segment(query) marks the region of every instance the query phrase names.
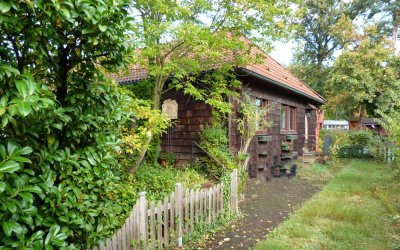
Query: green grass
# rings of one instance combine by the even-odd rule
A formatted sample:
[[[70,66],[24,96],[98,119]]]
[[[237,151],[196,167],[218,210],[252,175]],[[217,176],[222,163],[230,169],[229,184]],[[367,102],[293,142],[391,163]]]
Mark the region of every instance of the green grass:
[[[299,160],[297,163],[299,167],[298,172],[298,176],[301,178],[307,179],[309,182],[315,185],[320,186],[326,185],[334,176],[346,166],[351,162],[347,159],[336,159],[333,161],[323,164],[315,162],[311,164],[302,164]]]
[[[260,242],[255,249],[374,249],[378,250],[387,249],[400,249],[400,206],[400,184],[387,166],[373,162],[363,161],[351,161],[333,176],[331,172],[331,180],[320,193],[307,202],[287,220],[269,235],[267,240]],[[324,176],[329,170],[327,166],[315,166],[311,168],[322,169],[320,175]]]

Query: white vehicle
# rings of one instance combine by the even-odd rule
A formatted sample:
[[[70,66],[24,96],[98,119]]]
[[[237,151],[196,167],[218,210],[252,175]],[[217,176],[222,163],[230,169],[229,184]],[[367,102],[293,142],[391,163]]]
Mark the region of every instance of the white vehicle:
[[[323,125],[323,129],[331,130],[332,129],[338,129],[349,130],[349,122],[344,120],[324,120]]]

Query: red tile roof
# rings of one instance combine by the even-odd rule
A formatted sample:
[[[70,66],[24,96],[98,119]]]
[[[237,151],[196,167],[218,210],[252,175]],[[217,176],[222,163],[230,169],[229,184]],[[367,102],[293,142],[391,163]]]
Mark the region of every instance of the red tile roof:
[[[267,55],[263,62],[258,64],[253,64],[244,66],[243,68],[251,71],[259,75],[267,78],[277,82],[286,86],[290,88],[298,91],[322,103],[325,103],[325,100],[316,92],[296,77],[287,69],[280,64],[274,59],[271,56]]]
[[[324,97],[322,97],[308,86],[293,75],[290,71],[280,64],[274,59],[256,46],[251,47],[251,55],[255,56],[260,54],[264,56],[259,62],[260,63],[246,65],[242,67],[238,67],[245,69],[261,76],[270,80],[274,81],[287,88],[300,93],[313,99],[321,103],[325,103]],[[144,68],[137,64],[129,66],[127,71],[116,74],[112,74],[111,77],[115,79],[115,81],[122,84],[127,83],[138,81],[144,79],[148,77],[148,70]],[[245,43],[250,43],[250,41],[245,38]]]

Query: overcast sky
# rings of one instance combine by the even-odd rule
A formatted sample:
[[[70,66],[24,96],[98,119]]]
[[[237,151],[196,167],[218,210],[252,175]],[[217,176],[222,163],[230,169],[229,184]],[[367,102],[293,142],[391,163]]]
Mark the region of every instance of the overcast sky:
[[[276,60],[281,64],[285,66],[288,66],[292,58],[292,56],[294,45],[292,41],[287,41],[289,42],[278,42],[274,43],[274,47],[275,47],[269,54]]]

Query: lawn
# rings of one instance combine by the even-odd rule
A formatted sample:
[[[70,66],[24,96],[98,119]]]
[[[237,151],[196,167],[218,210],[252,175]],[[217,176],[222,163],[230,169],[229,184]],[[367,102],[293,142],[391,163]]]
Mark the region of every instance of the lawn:
[[[255,249],[380,249],[400,249],[400,213],[399,208],[400,184],[398,178],[394,176],[388,167],[379,163],[364,161],[351,161],[339,171],[323,189],[323,190],[306,203],[268,236],[266,240],[259,243]]]

